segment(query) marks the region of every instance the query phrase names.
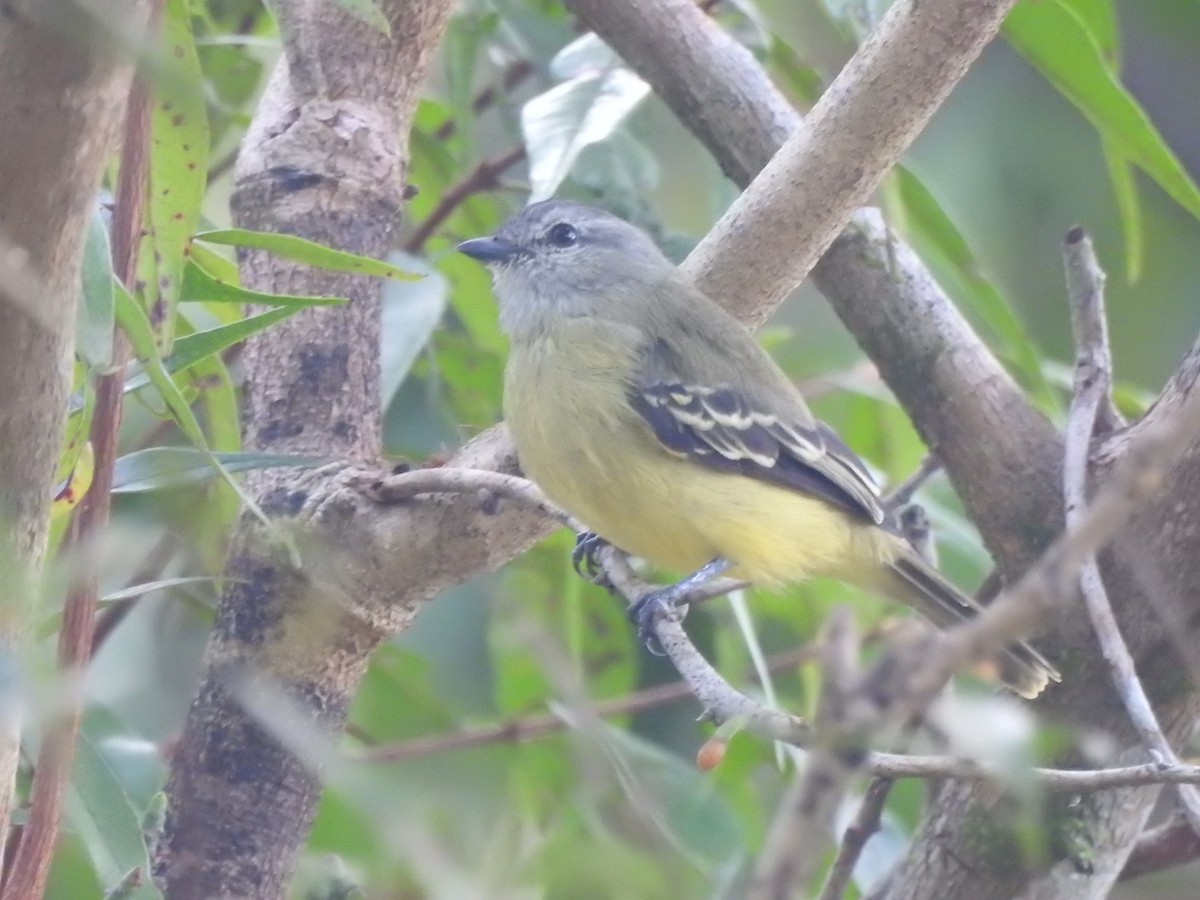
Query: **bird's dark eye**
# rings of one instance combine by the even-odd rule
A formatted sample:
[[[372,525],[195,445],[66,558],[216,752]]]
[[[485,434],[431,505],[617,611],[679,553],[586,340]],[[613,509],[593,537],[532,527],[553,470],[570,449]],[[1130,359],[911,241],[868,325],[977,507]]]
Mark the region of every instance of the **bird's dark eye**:
[[[571,224],[565,222],[561,222],[552,226],[547,232],[547,238],[553,244],[559,247],[569,247],[575,245],[578,241],[579,237],[577,229]]]

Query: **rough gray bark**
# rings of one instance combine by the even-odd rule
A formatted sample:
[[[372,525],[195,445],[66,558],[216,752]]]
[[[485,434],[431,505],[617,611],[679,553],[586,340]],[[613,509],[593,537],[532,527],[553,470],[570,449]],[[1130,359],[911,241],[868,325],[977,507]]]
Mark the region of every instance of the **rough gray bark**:
[[[473,497],[422,496],[390,509],[370,504],[336,470],[259,479],[254,488],[279,528],[292,536],[303,564],[296,571],[277,540],[253,522],[240,528],[228,570],[243,580],[224,596],[201,695],[192,711],[170,786],[172,807],[157,872],[175,897],[278,896],[309,822],[319,785],[315,773],[278,741],[269,723],[245,711],[264,681],[270,697],[291,697],[298,712],[317,723],[316,746],[338,728],[371,646],[406,623],[417,603],[514,555],[539,536],[547,524],[523,510]],[[939,452],[1004,569],[1018,571],[1057,532],[1059,436],[1034,410],[915,260],[868,215],[835,242],[814,276]],[[441,25],[420,15],[442,5],[427,1],[392,10],[395,47],[364,29],[345,60],[335,57],[346,21],[330,6],[316,29],[291,6],[281,10],[291,69],[278,71],[247,147],[237,199],[242,224],[290,231],[378,255],[399,206],[399,155],[386,141],[407,131],[408,81],[390,85],[386,99],[375,94],[399,70],[419,80],[421,59],[407,40],[430,51]],[[352,278],[321,277],[328,290],[355,298],[350,308],[312,311],[289,328],[266,334],[249,353],[247,442],[256,447],[372,459],[377,449],[375,348],[362,343],[376,334],[374,287]],[[766,162],[799,120],[743,51],[732,66],[717,50],[730,44],[684,0],[653,3],[573,2],[668,97],[682,97],[680,113],[743,184]],[[975,785],[936,806],[950,832],[926,829],[912,857],[931,863],[904,876],[927,896],[1002,896],[1033,879],[1008,857],[999,873],[980,845],[970,845],[972,816],[992,814],[986,789]],[[1047,707],[1053,713],[1079,703],[1100,726],[1122,724],[1082,623],[1062,629],[1069,684]],[[1125,845],[1127,836],[1110,823],[1117,803],[1135,826],[1149,791],[1128,791],[1076,814],[1101,849]],[[503,429],[493,429],[456,454],[450,465],[512,469],[512,451]],[[265,289],[311,288],[308,273],[251,255],[245,259],[246,282]],[[1133,548],[1140,533],[1154,546],[1138,556],[1157,565],[1194,552],[1195,533],[1179,533],[1174,543],[1154,541],[1153,519],[1127,528]],[[1163,634],[1148,617],[1126,624],[1135,650],[1145,654]],[[1113,566],[1110,588],[1127,612],[1139,599],[1125,568]],[[743,316],[759,320],[767,310],[747,293]],[[968,868],[949,873],[955,857],[968,860]],[[936,867],[948,893],[929,883]],[[654,48],[641,56],[622,42]],[[1186,691],[1178,721],[1191,714]],[[736,261],[722,275],[737,277]]]
[[[55,469],[61,452],[83,237],[104,166],[112,151],[132,70],[105,48],[80,38],[90,28],[74,3],[9,2],[0,18],[0,116],[9,137],[0,142],[0,360],[0,552],[9,566],[10,588],[0,606],[0,640],[5,654],[11,654],[34,598],[33,587],[45,548]],[[0,834],[6,833],[18,753],[19,728],[10,675],[6,675],[0,706]],[[96,4],[94,12],[115,21],[135,15],[140,4],[115,0]]]
[[[204,683],[190,712],[168,787],[170,807],[155,873],[171,898],[280,897],[308,831],[320,789],[319,772],[253,708],[265,698],[286,698],[296,716],[312,726],[315,744],[338,733],[372,647],[402,626],[410,613],[386,582],[356,577],[352,594],[338,589],[352,571],[372,565],[359,556],[364,546],[348,546],[320,526],[323,518],[308,519],[308,479],[284,471],[251,479],[248,486],[279,529],[295,530],[301,565],[297,570],[273,533],[246,517],[236,533],[226,570],[233,580],[222,598],[207,652]],[[406,162],[405,143],[424,77],[449,17],[451,0],[384,3],[393,33],[390,39],[326,3],[281,4],[277,9],[287,52],[271,80],[239,157],[233,207],[238,226],[291,234],[378,259],[387,251],[402,208]],[[312,454],[368,462],[380,454],[379,282],[365,277],[314,271],[255,251],[241,256],[243,283],[256,289],[349,297],[348,305],[307,310],[254,340],[247,348],[245,443],[254,449]]]
[[[939,455],[1003,572],[1011,577],[1038,555],[1061,526],[1060,435],[1028,404],[915,259],[869,215],[860,215],[831,246],[812,277],[880,370],[926,440]],[[656,4],[568,0],[569,5],[651,83],[736,181],[745,185],[781,145],[783,133],[803,126],[798,114],[785,115],[786,100],[716,26],[685,0],[664,0]],[[1013,844],[1003,839],[1001,800],[987,785],[953,784],[940,793],[906,863],[890,883],[887,896],[921,898],[1042,896],[1099,897],[1106,895],[1159,791],[1153,788],[1108,792],[1072,811],[1068,823],[1094,861],[1095,873],[1083,877],[1069,860],[1048,869],[1022,868]],[[1195,602],[1186,589],[1197,575],[1200,508],[1180,498],[1195,497],[1199,453],[1192,452],[1173,472],[1170,485],[1129,524],[1106,557],[1105,576],[1124,632],[1172,739],[1179,740],[1200,710],[1193,686],[1180,684],[1181,662],[1160,619],[1145,612],[1163,605],[1195,633]],[[1065,683],[1041,701],[1040,710],[1049,718],[1106,730],[1135,747],[1084,616],[1063,616],[1047,644],[1064,670]],[[1193,352],[1153,416],[1178,407],[1178,395],[1191,389],[1198,365]],[[1097,484],[1130,440],[1120,433],[1099,445],[1092,478]],[[732,53],[739,108],[730,110],[730,85],[714,86],[712,73],[726,72],[725,56]],[[967,15],[973,4],[959,4]]]

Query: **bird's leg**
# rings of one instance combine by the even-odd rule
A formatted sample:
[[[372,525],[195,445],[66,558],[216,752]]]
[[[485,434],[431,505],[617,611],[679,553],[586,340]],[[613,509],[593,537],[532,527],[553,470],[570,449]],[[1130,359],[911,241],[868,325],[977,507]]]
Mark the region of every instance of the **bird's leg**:
[[[638,638],[654,655],[663,655],[662,651],[656,648],[658,643],[653,628],[656,616],[661,611],[668,611],[686,604],[687,597],[690,592],[710,579],[720,575],[730,568],[731,563],[723,557],[716,557],[688,576],[670,585],[645,593],[632,603],[628,610],[631,620],[637,624]]]
[[[593,531],[585,531],[577,534],[575,546],[572,551],[571,557],[573,568],[578,575],[591,583],[600,585],[611,591],[613,587],[603,570],[596,557],[600,549],[609,543]]]

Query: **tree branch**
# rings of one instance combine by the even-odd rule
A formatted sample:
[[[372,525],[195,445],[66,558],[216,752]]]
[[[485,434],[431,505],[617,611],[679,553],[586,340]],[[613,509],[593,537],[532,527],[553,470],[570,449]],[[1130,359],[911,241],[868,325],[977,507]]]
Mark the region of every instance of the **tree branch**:
[[[64,365],[70,359],[83,238],[105,164],[113,148],[132,69],[98,35],[94,25],[76,4],[15,1],[0,15],[0,66],[11,77],[0,94],[0,116],[15,139],[0,141],[0,208],[3,212],[4,277],[0,278],[0,415],[0,551],[12,564],[6,602],[0,612],[0,652],[12,662],[37,594],[36,584],[45,550],[55,469],[61,454],[67,390]],[[0,835],[7,835],[19,749],[21,700],[14,695],[15,679],[0,697]],[[140,18],[141,3],[115,0],[95,4],[95,13],[110,23],[135,24]],[[28,291],[34,291],[36,315],[30,315]],[[14,271],[28,277],[15,284],[7,277]]]
[[[894,782],[893,778],[886,776],[877,776],[872,781],[865,794],[854,819],[846,829],[840,846],[817,900],[841,900],[866,843],[874,833],[878,831],[885,804]]]
[[[496,187],[500,175],[525,157],[526,149],[521,145],[494,159],[481,161],[468,175],[444,191],[436,207],[405,242],[405,250],[411,253],[419,253],[427,242],[462,203],[472,195]]]
[[[169,809],[154,871],[172,900],[198,900],[251,893],[264,900],[282,897],[297,853],[307,836],[320,789],[319,772],[308,769],[301,754],[255,715],[238,688],[249,677],[274,686],[309,717],[317,742],[338,734],[372,647],[411,618],[411,608],[394,602],[397,586],[413,578],[409,572],[390,585],[371,578],[370,540],[352,546],[340,539],[355,530],[312,514],[312,493],[331,487],[328,474],[276,471],[247,478],[247,487],[276,522],[270,530],[244,516],[232,541],[225,588],[206,654],[204,682],[188,718],[168,783]],[[280,19],[287,60],[276,67],[241,149],[232,204],[237,225],[292,234],[379,259],[391,245],[404,200],[407,137],[425,77],[451,12],[451,0],[388,0],[379,6],[391,25],[387,35],[332,4],[282,3],[272,6]],[[244,442],[245,448],[374,462],[380,455],[379,362],[380,284],[365,276],[318,270],[250,250],[240,257],[243,284],[256,289],[349,297],[347,304],[305,310],[247,342]],[[297,527],[302,571],[279,548],[279,530]],[[356,579],[352,595],[340,592],[337,582]],[[333,516],[346,508],[332,503],[324,512]]]
[[[64,711],[48,723],[38,753],[30,795],[30,814],[0,898],[10,900],[43,896],[59,832],[60,822],[82,714],[83,697],[72,689]],[[94,452],[94,476],[88,492],[74,512],[63,551],[78,554],[98,539],[108,525],[129,345],[122,331],[114,332],[111,370],[96,377],[94,410],[89,438]],[[128,287],[135,281],[146,188],[150,105],[148,88],[140,78],[134,80],[126,110],[118,188],[113,218],[112,262],[115,275]],[[90,567],[69,590],[64,606],[58,645],[58,660],[65,685],[80,685],[91,654],[99,589],[97,573]],[[160,3],[151,2],[150,27],[155,29],[161,14]]]
[[[1100,424],[1102,410],[1109,421],[1116,415],[1111,402],[1112,365],[1104,313],[1103,277],[1091,243],[1081,228],[1071,229],[1063,246],[1073,329],[1077,349],[1073,396],[1068,419],[1063,471],[1065,508],[1068,528],[1076,527],[1086,505],[1089,452],[1095,430]],[[1079,579],[1084,602],[1118,693],[1142,741],[1156,762],[1175,765],[1179,762],[1158,721],[1138,675],[1135,663],[1120,631],[1094,553],[1089,553],[1082,562]],[[1200,837],[1200,793],[1189,787],[1180,787],[1179,795],[1186,816]]]
[[[566,0],[572,9],[644,77],[738,184],[746,186],[792,135],[794,177],[765,198],[758,190],[743,205],[763,206],[763,215],[788,218],[788,230],[727,232],[721,253],[694,257],[685,265],[697,284],[749,322],[762,321],[798,280],[799,267],[751,264],[761,251],[791,258],[798,228],[817,245],[827,240],[825,229],[847,214],[831,211],[837,195],[851,212],[864,198],[859,188],[884,174],[894,141],[901,144],[915,124],[905,110],[907,96],[885,109],[871,92],[919,86],[918,108],[945,93],[1010,3],[894,3],[885,37],[871,40],[839,79],[839,96],[856,107],[846,111],[829,104],[811,143],[803,137],[810,129],[749,53],[687,0],[664,0],[649,5],[621,0]],[[1050,423],[1036,411],[955,308],[914,253],[887,230],[877,211],[860,209],[813,270],[812,278],[912,417],[923,439],[938,455],[990,549],[1008,574],[1015,574],[1036,557],[1061,526],[1061,510],[1044,499],[1056,495],[1062,444]],[[858,125],[860,142],[838,160],[820,146],[843,115]],[[811,224],[794,185],[826,188]],[[870,172],[842,172],[866,159]],[[738,284],[733,293],[722,293],[720,285]]]

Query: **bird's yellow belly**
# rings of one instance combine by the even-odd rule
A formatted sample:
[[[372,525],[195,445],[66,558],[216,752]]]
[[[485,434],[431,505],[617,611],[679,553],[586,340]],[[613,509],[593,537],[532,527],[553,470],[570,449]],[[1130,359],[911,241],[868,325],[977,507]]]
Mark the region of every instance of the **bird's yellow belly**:
[[[612,447],[576,448],[570,461],[542,459],[536,454],[521,459],[526,471],[556,503],[615,546],[669,569],[685,574],[720,556],[734,564],[730,575],[761,583],[783,583],[815,575],[853,576],[845,567],[849,560],[879,560],[892,554],[881,532],[818,499],[753,479],[709,470],[694,462],[671,456],[657,446],[647,446],[636,454],[617,454]]]
[[[718,472],[668,452],[624,400],[622,373],[632,364],[615,348],[602,346],[598,340],[573,344],[570,357],[549,342],[513,348],[529,378],[513,382],[511,362],[506,387],[506,413],[523,470],[556,503],[613,545],[668,569],[687,574],[720,555],[732,564],[731,575],[762,583],[782,583],[820,574],[851,579],[896,555],[895,538],[813,496],[747,477]]]

